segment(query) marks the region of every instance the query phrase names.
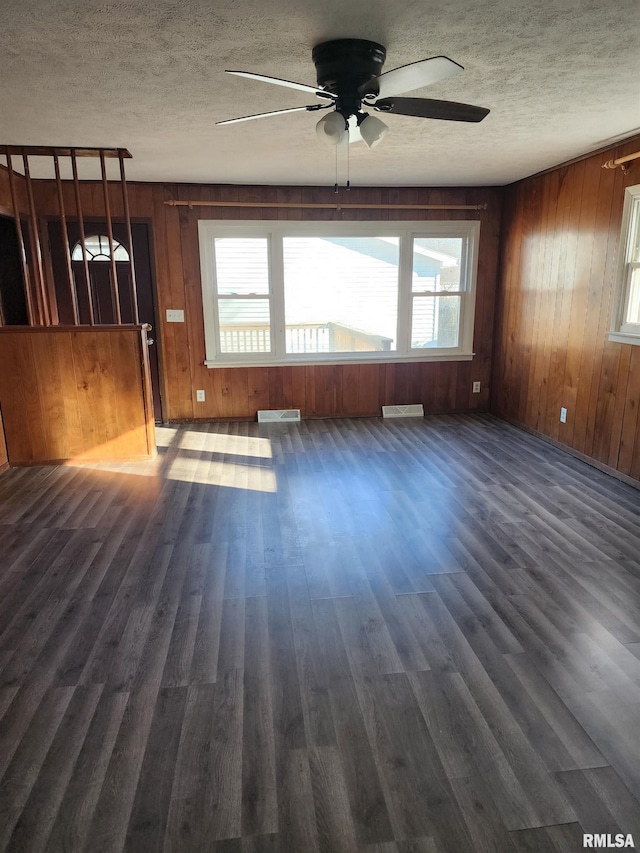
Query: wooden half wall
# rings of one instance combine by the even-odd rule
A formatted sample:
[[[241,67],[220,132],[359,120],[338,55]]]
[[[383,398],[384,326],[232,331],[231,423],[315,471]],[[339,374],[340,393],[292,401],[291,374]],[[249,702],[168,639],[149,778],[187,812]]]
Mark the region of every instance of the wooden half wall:
[[[524,426],[594,461],[633,478],[640,479],[640,347],[608,341],[625,186],[640,184],[640,160],[631,161],[626,172],[601,168],[605,162],[640,149],[640,137],[619,146],[507,187],[503,218],[501,274],[498,301],[492,403],[494,413],[518,425]],[[567,408],[567,423],[560,423],[560,407]]]
[[[13,466],[42,464],[72,460],[76,461],[150,458],[156,454],[155,433],[145,329],[141,326],[15,327],[0,328],[0,407],[4,424],[9,463]]]

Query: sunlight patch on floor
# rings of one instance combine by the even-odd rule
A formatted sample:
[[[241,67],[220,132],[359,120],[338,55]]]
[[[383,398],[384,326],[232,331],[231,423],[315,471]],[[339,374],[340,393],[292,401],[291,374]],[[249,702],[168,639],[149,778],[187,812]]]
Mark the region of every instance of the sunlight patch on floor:
[[[156,444],[158,448],[165,448],[170,446],[176,437],[178,430],[175,428],[160,426],[156,425],[155,431],[156,435]]]
[[[180,449],[198,452],[205,452],[229,455],[269,459],[273,456],[270,439],[262,437],[234,435],[223,433],[192,430],[179,431],[175,428],[158,426],[156,430],[156,443],[159,448],[169,448],[178,437]]]
[[[211,452],[232,455],[261,458],[272,458],[271,440],[267,438],[233,435],[212,432],[204,433],[193,431],[185,431],[182,435],[180,442],[180,449]]]
[[[210,463],[189,457],[178,456],[170,465],[165,476],[169,479],[215,486],[243,489],[262,492],[274,493],[278,490],[274,471],[269,468],[245,465],[231,461],[214,461]]]

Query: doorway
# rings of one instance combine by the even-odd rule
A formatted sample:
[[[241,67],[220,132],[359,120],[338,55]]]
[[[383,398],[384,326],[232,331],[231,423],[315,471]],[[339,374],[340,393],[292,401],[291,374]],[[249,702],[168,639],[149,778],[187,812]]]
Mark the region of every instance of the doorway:
[[[28,312],[20,258],[20,252],[14,218],[0,215],[0,309],[2,320],[5,325],[29,325]]]
[[[162,406],[156,324],[149,231],[147,223],[131,223],[135,267],[138,315],[142,324],[147,323],[154,328],[148,337],[150,370],[153,394],[155,422],[162,422]],[[88,260],[89,282],[95,322],[99,324],[113,324],[117,322],[113,295],[111,255],[106,221],[85,221],[85,246]],[[112,223],[114,257],[117,281],[117,291],[121,315],[121,323],[134,323],[133,295],[125,224]],[[57,305],[60,324],[73,325],[72,299],[68,286],[61,223],[52,220],[49,224],[49,236]],[[72,270],[76,288],[80,324],[90,323],[90,310],[85,278],[83,256],[78,222],[67,222]]]

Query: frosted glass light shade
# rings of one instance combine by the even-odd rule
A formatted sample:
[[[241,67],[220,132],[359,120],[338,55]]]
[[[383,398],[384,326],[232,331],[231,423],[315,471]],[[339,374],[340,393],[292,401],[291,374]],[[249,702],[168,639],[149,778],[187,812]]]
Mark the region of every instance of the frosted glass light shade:
[[[347,134],[345,117],[337,111],[332,111],[319,120],[316,126],[316,132],[319,138],[329,145],[334,146],[338,145]]]
[[[375,147],[384,137],[388,131],[388,126],[378,118],[368,114],[364,120],[360,123],[359,128],[361,136],[367,146],[371,148]]]

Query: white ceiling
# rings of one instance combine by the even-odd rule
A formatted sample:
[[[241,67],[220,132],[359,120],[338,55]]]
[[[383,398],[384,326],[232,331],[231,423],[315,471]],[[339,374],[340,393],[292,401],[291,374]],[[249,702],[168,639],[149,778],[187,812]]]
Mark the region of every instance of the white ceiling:
[[[316,115],[303,112],[217,128],[215,120],[315,102],[314,96],[224,74],[224,68],[248,70],[316,85],[311,47],[327,39],[351,37],[375,40],[387,46],[386,70],[441,53],[466,66],[463,74],[410,94],[489,106],[491,113],[480,125],[388,116],[389,135],[374,151],[360,143],[350,146],[350,172],[353,185],[502,185],[639,131],[640,121],[640,4],[635,0],[448,0],[130,0],[126,2],[79,0],[3,0],[0,37],[0,144],[128,147],[134,158],[128,165],[129,180],[280,184],[333,184],[336,154],[315,138]]]

